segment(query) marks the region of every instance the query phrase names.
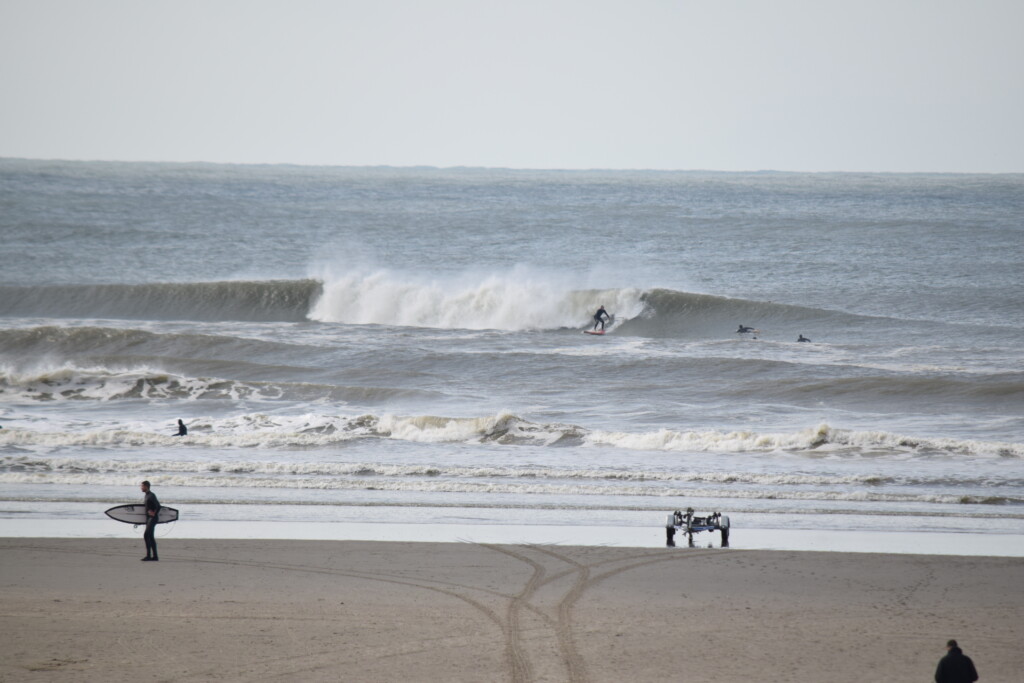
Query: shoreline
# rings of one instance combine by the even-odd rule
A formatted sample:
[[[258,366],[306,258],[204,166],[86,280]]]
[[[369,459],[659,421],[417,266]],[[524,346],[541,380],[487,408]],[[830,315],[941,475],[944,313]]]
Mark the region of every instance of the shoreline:
[[[186,520],[157,526],[157,540],[231,539],[235,540],[360,541],[407,543],[481,543],[518,545],[595,546],[635,548],[665,548],[664,528],[602,525],[484,524],[319,522],[258,522]],[[734,526],[730,539],[732,549],[807,552],[864,553],[952,556],[1024,557],[1024,534],[996,533],[870,531],[857,530],[746,528]],[[93,520],[20,519],[0,518],[0,538],[141,539],[142,528],[105,519]],[[694,535],[695,547],[720,547],[720,534],[712,532]],[[686,546],[686,536],[676,535],[678,547]]]
[[[752,680],[805,681],[930,680],[947,638],[957,638],[986,683],[1014,681],[1024,667],[1024,592],[1018,590],[1024,559],[723,549],[323,541],[161,539],[159,563],[140,563],[142,539],[4,538],[0,540],[0,624],[10,636],[0,640],[0,679],[22,680],[133,681],[267,680],[622,681],[699,680],[713,683]]]

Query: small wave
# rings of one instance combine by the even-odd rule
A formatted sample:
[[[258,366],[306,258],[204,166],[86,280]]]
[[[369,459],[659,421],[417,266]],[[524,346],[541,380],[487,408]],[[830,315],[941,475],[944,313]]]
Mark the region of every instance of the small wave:
[[[356,402],[363,404],[413,397],[423,399],[438,396],[434,391],[365,386],[344,386],[286,382],[245,382],[215,378],[185,377],[146,368],[115,371],[103,368],[82,368],[66,365],[61,368],[30,373],[0,372],[0,400],[51,402],[69,401],[166,400],[231,400],[268,401],[284,399],[301,401],[324,400],[341,403]]]
[[[71,401],[110,401],[132,399],[158,400],[231,399],[269,400],[281,398],[283,394],[281,387],[270,384],[251,383],[205,378],[186,378],[159,372],[136,371],[114,372],[66,367],[57,370],[26,375],[14,373],[0,372],[0,399],[48,402]]]
[[[780,379],[762,387],[762,395],[786,397],[798,397],[809,396],[835,398],[860,398],[874,402],[884,399],[918,397],[925,396],[932,400],[941,399],[972,401],[1011,402],[1018,403],[1024,400],[1024,373],[1013,372],[987,375],[959,373],[933,374],[919,376],[907,373],[861,377],[832,378],[827,380],[815,381]]]
[[[204,351],[209,355],[211,350],[218,350],[223,357],[243,359],[265,351],[294,348],[278,342],[269,342],[240,337],[187,333],[157,333],[144,330],[94,326],[76,327],[47,326],[0,330],[0,348],[7,359],[21,359],[19,366],[25,365],[35,368],[40,366],[39,359],[85,356],[91,358],[101,357],[118,358],[153,356],[167,356],[183,358],[201,357]],[[125,363],[112,363],[95,369],[120,371]],[[41,374],[55,368],[44,367],[35,371]]]
[[[321,282],[309,279],[286,281],[236,281],[193,283],[124,284],[26,287],[0,286],[0,315],[11,316],[43,317],[134,319],[138,320],[261,321],[304,322],[313,300],[321,293]]]
[[[570,483],[482,481],[431,478],[406,480],[333,477],[265,477],[229,474],[213,477],[184,474],[149,474],[158,486],[235,489],[253,488],[335,490],[370,490],[405,492],[539,495],[623,496],[646,497],[689,497],[722,499],[826,501],[905,503],[1004,505],[1022,505],[1024,500],[1012,497],[922,493],[887,493],[870,491],[730,489],[680,488],[676,486],[607,485],[598,483],[574,482]],[[138,478],[136,474],[0,472],[0,484],[53,484],[85,486],[135,487]]]
[[[789,473],[701,472],[641,471],[532,467],[472,467],[462,466],[360,463],[247,461],[146,460],[134,461],[56,457],[52,458],[16,455],[0,457],[0,472],[16,472],[28,474],[144,473],[216,475],[220,474],[292,476],[305,476],[385,478],[443,478],[521,480],[591,480],[595,481],[709,483],[737,485],[806,486],[857,485],[877,486],[893,483],[892,479],[873,475],[827,476]]]

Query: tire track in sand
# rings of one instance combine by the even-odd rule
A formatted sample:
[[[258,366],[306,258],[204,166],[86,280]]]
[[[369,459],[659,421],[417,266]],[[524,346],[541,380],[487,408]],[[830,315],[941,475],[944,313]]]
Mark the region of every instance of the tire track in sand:
[[[483,547],[510,556],[533,567],[533,573],[521,591],[510,599],[506,611],[506,626],[507,630],[506,639],[508,655],[512,666],[513,680],[517,683],[525,683],[533,680],[532,666],[523,649],[521,640],[520,611],[524,606],[530,606],[530,599],[542,583],[547,571],[545,567],[527,556],[496,545],[486,544],[477,544]]]
[[[498,626],[503,635],[507,664],[513,683],[526,683],[533,679],[530,666],[520,647],[518,627],[513,631],[506,619],[502,619],[494,610],[478,601],[454,591],[428,584],[435,583],[473,591],[482,591],[515,602],[518,597],[472,586],[428,579],[411,579],[392,575],[370,574],[309,565],[191,557],[170,559],[168,563],[187,562],[240,566],[355,578],[416,588],[436,592],[461,600],[482,613]],[[71,550],[25,544],[16,547],[38,551],[71,554],[82,554],[80,550]],[[536,571],[520,595],[530,595],[545,572],[541,566],[539,578]],[[86,553],[103,556],[131,556],[125,551],[86,551]],[[261,660],[267,663],[273,662],[280,663],[303,658],[308,655],[277,657]],[[294,673],[300,673],[306,669],[299,669]]]
[[[541,587],[575,573],[573,583],[560,598],[556,609],[557,617],[554,626],[559,655],[565,668],[570,683],[585,683],[589,680],[585,660],[580,654],[576,646],[573,622],[573,609],[586,590],[609,577],[646,566],[664,562],[679,561],[720,553],[720,550],[664,555],[665,553],[632,555],[585,564],[565,554],[557,552],[550,547],[533,545],[525,547],[569,565],[570,569],[545,577],[547,571],[537,572],[544,567],[524,554],[499,546],[485,545],[485,547],[531,565],[536,569],[531,581],[520,595],[521,599],[510,605],[510,609],[517,610],[528,606],[539,612],[539,607],[529,605],[527,599]],[[592,571],[600,566],[632,561],[632,564],[615,568],[594,576]],[[510,622],[510,627],[518,628],[518,618]],[[517,644],[520,638],[514,637]]]

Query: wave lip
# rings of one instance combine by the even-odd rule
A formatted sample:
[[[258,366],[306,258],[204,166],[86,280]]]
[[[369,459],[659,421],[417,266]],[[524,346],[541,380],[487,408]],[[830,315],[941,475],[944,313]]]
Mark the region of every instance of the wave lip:
[[[300,280],[236,281],[189,283],[116,284],[71,286],[61,285],[30,287],[0,286],[0,316],[68,318],[106,318],[111,319],[282,322],[305,322],[313,301],[320,295],[322,284],[315,279]]]

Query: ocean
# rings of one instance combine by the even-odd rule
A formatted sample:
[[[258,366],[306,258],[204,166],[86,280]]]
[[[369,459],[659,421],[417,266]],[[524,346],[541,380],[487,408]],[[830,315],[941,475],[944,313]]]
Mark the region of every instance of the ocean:
[[[0,187],[0,530],[139,534],[102,517],[104,508],[141,499],[137,483],[148,478],[162,502],[182,511],[176,534],[211,523],[245,537],[314,525],[368,525],[429,535],[429,527],[559,528],[565,540],[606,529],[663,544],[666,513],[687,507],[731,516],[734,548],[753,544],[759,531],[794,531],[815,538],[847,532],[981,535],[1024,551],[1024,175],[750,173],[314,167],[1,160]],[[615,318],[605,336],[582,335],[600,304]],[[174,437],[179,417],[189,435]]]

